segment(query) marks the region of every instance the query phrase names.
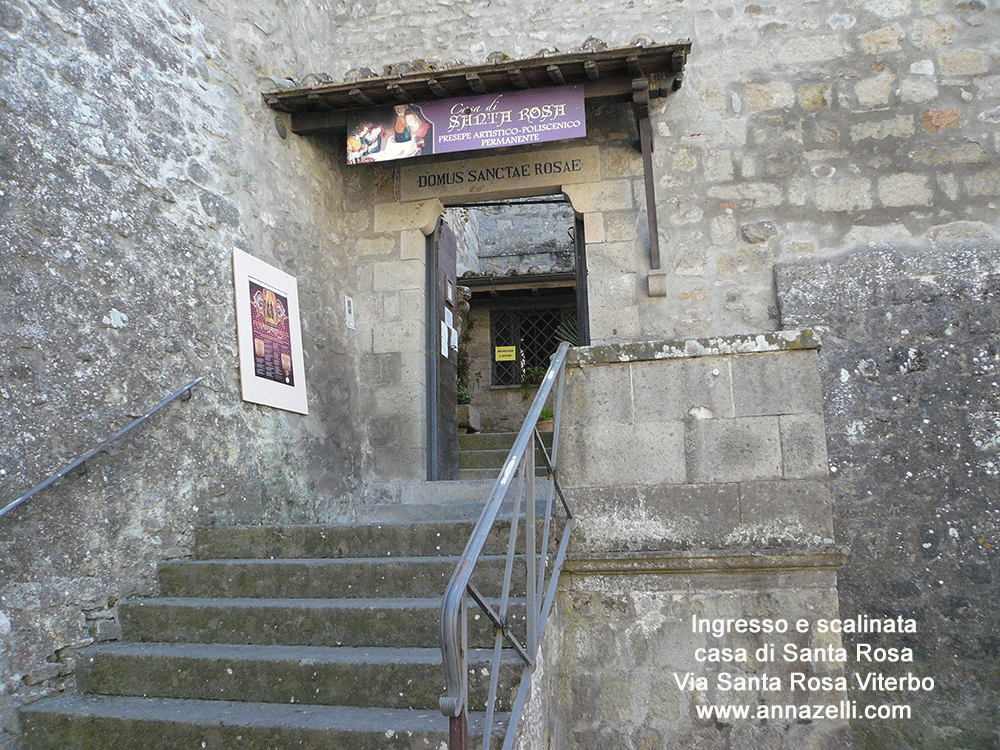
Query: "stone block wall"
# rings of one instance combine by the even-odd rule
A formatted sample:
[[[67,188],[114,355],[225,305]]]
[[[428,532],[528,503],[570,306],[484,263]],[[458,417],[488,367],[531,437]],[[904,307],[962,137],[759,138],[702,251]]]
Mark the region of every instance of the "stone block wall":
[[[511,205],[474,210],[479,216],[480,245],[478,253],[482,272],[491,275],[504,275],[511,267],[523,274],[534,266],[547,273],[555,268],[561,271],[572,271],[575,267],[573,241],[567,230],[573,228],[574,216],[570,206],[549,205]]]
[[[848,748],[851,742],[846,715],[816,721],[736,719],[720,720],[698,713],[709,706],[840,705],[847,689],[804,689],[795,680],[844,678],[845,659],[824,656],[795,662],[781,658],[782,650],[840,648],[840,637],[811,627],[771,636],[747,633],[716,637],[694,628],[692,619],[758,618],[794,622],[838,617],[836,569],[844,557],[834,541],[816,340],[809,330],[756,336],[595,346],[573,350],[568,364],[559,475],[577,518],[544,660],[547,672],[536,680],[529,725],[536,727],[535,747]],[[711,648],[746,649],[745,657],[711,659],[706,655]],[[558,707],[548,695],[558,689]]]
[[[603,305],[599,288],[592,307],[598,331],[603,317],[616,340],[641,340],[771,330],[778,324],[770,269],[778,258],[814,259],[875,238],[979,234],[995,232],[1000,109],[1000,20],[989,3],[960,0],[858,0],[837,8],[827,4],[719,2],[696,4],[657,2],[618,7],[561,0],[530,8],[514,0],[478,7],[432,5],[434,11],[399,14],[392,7],[366,0],[331,40],[339,55],[323,69],[338,81],[349,68],[413,60],[483,62],[494,51],[518,59],[543,49],[576,50],[589,35],[620,47],[642,34],[661,42],[690,38],[692,46],[682,90],[654,108],[654,157],[665,298],[648,297],[648,254],[630,244],[646,223],[627,220],[604,241],[598,221],[586,231],[625,265],[607,283],[618,305]],[[626,180],[607,186],[624,212],[644,208],[641,191]],[[620,177],[641,176],[641,164],[631,163]]]
[[[1000,597],[997,548],[1000,538],[1000,480],[1000,351],[996,340],[1000,327],[1000,248],[994,240],[937,241],[931,249],[882,243],[817,264],[797,262],[779,266],[776,286],[785,324],[821,327],[824,345],[818,357],[825,405],[837,539],[851,550],[839,580],[842,615],[906,616],[917,620],[917,632],[905,638],[915,655],[914,665],[899,664],[896,673],[919,670],[937,681],[934,691],[905,694],[914,716],[908,721],[854,721],[855,747],[894,750],[909,748],[986,750],[1000,745],[995,716],[1000,699],[997,602]],[[861,693],[858,699],[874,704],[887,696]]]
[[[675,343],[597,346],[579,350],[566,391],[566,436],[562,445],[566,481],[573,490],[578,508],[577,551],[745,547],[828,544],[833,542],[822,398],[816,360],[816,343],[810,332]]]

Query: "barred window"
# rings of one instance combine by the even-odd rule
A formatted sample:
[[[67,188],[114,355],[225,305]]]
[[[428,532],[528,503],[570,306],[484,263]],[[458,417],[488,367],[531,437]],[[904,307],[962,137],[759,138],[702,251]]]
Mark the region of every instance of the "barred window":
[[[576,341],[577,335],[576,308],[555,308],[530,310],[494,310],[490,311],[491,343],[494,354],[497,347],[516,347],[515,359],[511,361],[496,361],[495,353],[491,358],[491,385],[496,386],[521,385],[527,378],[529,382],[544,373],[548,368],[550,358],[562,340]]]

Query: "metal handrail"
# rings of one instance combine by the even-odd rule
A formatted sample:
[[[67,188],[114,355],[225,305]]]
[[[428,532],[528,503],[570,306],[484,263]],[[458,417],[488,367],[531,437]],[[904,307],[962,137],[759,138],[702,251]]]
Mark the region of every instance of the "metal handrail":
[[[468,750],[468,691],[466,595],[470,596],[494,624],[495,640],[490,671],[491,679],[483,732],[483,749],[489,748],[498,686],[501,651],[504,641],[508,642],[524,663],[520,686],[513,704],[503,747],[507,750],[512,746],[547,619],[553,602],[573,522],[573,514],[559,484],[557,466],[566,355],[571,344],[563,341],[556,351],[525,419],[488,498],[444,595],[441,612],[441,647],[447,682],[446,693],[439,701],[441,712],[450,718],[450,750]],[[514,484],[516,474],[518,479],[510,527],[504,580],[497,612],[471,582],[473,571],[502,506]],[[507,615],[522,500],[525,508],[526,612],[525,644],[521,644],[512,632],[510,619]],[[540,447],[546,466],[549,481],[540,549],[536,548],[535,459],[534,443]],[[554,421],[551,456],[546,450],[536,424],[555,384],[557,388],[554,403]],[[549,565],[549,543],[557,495],[566,518],[557,552]]]
[[[36,494],[83,464],[99,452],[105,449],[164,407],[184,394],[188,394],[185,400],[190,397],[190,391],[197,385],[203,381],[205,377],[199,377],[164,399],[160,403],[132,422],[113,436],[103,441],[97,446],[46,479],[24,495],[0,509],[0,518],[31,498]]]

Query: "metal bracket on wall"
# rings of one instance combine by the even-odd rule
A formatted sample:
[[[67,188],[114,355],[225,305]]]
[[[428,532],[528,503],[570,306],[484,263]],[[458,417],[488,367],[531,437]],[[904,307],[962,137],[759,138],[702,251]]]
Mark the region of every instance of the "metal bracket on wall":
[[[649,80],[645,78],[633,79],[633,107],[637,123],[642,154],[649,242],[650,268],[656,270],[660,268],[660,257],[655,194],[655,186],[652,161],[652,137],[649,116]]]
[[[649,78],[637,78],[632,81],[633,97],[633,108],[639,134],[642,156],[646,206],[649,240],[650,270],[660,270],[660,254],[655,192],[655,180],[652,161],[653,143],[649,112],[650,98],[664,97],[679,89],[681,85],[681,75],[677,74],[668,78],[663,85],[651,87]]]

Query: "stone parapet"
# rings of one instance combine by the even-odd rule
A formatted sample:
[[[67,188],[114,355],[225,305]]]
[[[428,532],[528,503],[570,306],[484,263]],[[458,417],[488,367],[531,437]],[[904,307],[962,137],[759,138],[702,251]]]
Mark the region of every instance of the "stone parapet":
[[[576,349],[569,358],[562,446],[564,486],[576,503],[579,525],[573,541],[577,551],[812,546],[833,543],[833,527],[823,415],[823,402],[816,359],[819,341],[811,331],[785,331],[767,334],[678,341],[615,344]]]
[[[837,575],[849,552],[835,544],[816,335],[804,330],[702,339],[615,344],[575,349],[568,360],[560,455],[562,485],[576,513],[554,621],[559,712],[552,720],[554,735],[573,739],[566,747],[626,746],[625,737],[645,737],[643,746],[727,748],[850,748],[845,654],[839,633],[831,633],[824,624],[839,617]],[[801,721],[803,701],[825,713],[822,721]],[[726,622],[773,626],[775,631],[726,630]],[[747,708],[745,717],[712,713]]]

